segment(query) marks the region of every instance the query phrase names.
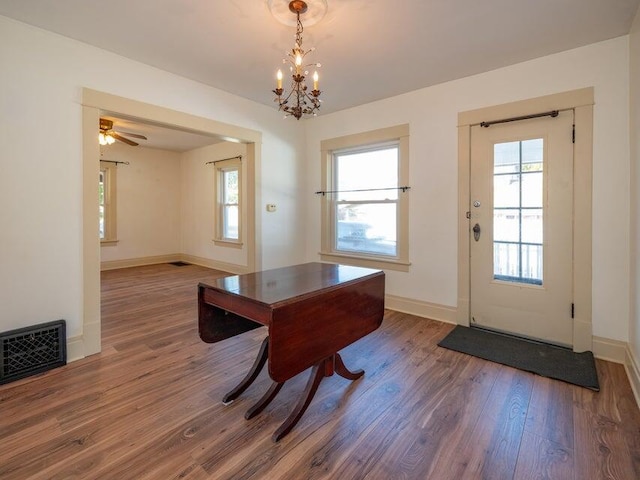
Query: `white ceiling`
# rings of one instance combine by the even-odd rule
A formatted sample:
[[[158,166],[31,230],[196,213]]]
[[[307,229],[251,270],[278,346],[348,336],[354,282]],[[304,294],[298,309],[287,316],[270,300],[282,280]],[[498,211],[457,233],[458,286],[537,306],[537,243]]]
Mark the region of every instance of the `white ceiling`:
[[[640,0],[327,0],[328,10],[324,19],[304,30],[304,48],[317,47],[311,60],[322,63],[320,85],[324,102],[320,114],[350,107],[534,58],[627,34]],[[272,107],[275,70],[281,67],[285,51],[293,47],[295,28],[278,23],[262,0],[0,0],[0,14],[40,27],[201,82]]]
[[[209,145],[225,141],[218,137],[210,136],[146,123],[120,116],[104,115],[101,117],[113,121],[113,130],[125,137],[138,143],[141,147],[161,149],[178,152],[184,152]],[[147,139],[139,139],[132,137],[127,137],[126,133],[132,133],[144,135]]]

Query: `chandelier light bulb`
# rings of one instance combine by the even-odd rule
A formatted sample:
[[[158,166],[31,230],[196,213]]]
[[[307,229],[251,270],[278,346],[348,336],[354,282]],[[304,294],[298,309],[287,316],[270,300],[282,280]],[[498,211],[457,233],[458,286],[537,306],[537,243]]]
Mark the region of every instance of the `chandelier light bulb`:
[[[313,88],[314,90],[318,90],[318,84],[319,76],[317,71],[315,71],[313,75]]]
[[[282,77],[283,79],[282,71],[279,69],[277,72],[277,88],[280,89],[282,88]]]

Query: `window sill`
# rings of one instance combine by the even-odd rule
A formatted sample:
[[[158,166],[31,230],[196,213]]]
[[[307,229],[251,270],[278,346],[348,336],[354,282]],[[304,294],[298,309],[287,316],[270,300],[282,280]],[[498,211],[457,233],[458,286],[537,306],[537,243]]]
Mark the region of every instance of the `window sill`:
[[[222,239],[213,239],[214,244],[217,246],[240,249],[243,248],[243,243],[239,241],[228,240]]]
[[[406,261],[380,258],[376,258],[338,253],[334,252],[319,252],[321,260],[329,262],[370,268],[394,270],[408,273],[411,263]]]
[[[101,240],[100,242],[101,246],[115,246],[118,244],[119,240]]]

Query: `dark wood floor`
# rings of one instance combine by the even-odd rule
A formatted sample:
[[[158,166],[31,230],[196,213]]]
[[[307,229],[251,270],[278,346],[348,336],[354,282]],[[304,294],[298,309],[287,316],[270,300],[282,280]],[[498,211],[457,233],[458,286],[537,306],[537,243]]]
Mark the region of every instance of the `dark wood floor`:
[[[261,328],[217,344],[202,344],[197,333],[196,284],[220,273],[195,266],[161,265],[103,272],[103,352],[53,371],[0,387],[0,479],[14,479],[330,479],[457,479],[640,479],[640,416],[622,365],[597,361],[602,391],[598,393],[443,349],[435,345],[453,326],[389,311],[380,329],[342,351],[345,362],[351,369],[364,368],[367,375],[353,383],[336,376],[324,379],[310,407],[292,433],[275,445],[270,435],[287,416],[306,381],[306,372],[291,380],[263,413],[248,422],[242,416],[270,384],[265,372],[236,402],[225,407],[220,398],[245,375],[266,332]]]

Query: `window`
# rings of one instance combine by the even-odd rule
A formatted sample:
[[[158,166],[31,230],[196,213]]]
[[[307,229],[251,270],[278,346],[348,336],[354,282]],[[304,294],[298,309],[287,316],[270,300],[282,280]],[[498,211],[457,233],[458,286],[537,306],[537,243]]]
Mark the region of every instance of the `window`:
[[[241,164],[239,159],[221,161],[216,164],[216,191],[217,205],[216,236],[215,241],[218,242],[241,244]]]
[[[98,192],[99,192],[99,236],[102,245],[114,244],[117,242],[116,229],[116,168],[114,164],[101,162],[100,165]]]
[[[408,124],[330,140],[322,141],[323,163],[323,192],[322,239],[321,259],[325,260],[377,268],[387,268],[408,271],[408,191],[401,188],[408,185]]]
[[[543,281],[543,164],[544,142],[542,138],[494,144],[494,278],[498,280],[542,285]]]

